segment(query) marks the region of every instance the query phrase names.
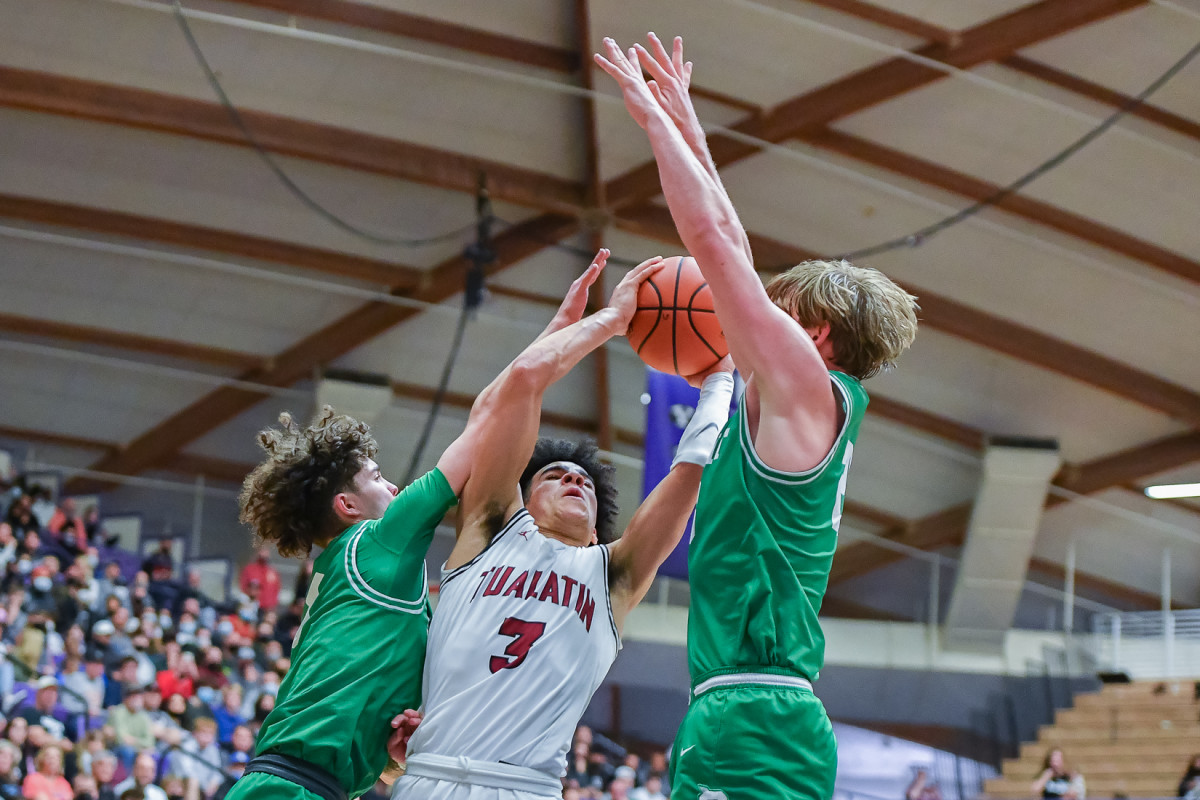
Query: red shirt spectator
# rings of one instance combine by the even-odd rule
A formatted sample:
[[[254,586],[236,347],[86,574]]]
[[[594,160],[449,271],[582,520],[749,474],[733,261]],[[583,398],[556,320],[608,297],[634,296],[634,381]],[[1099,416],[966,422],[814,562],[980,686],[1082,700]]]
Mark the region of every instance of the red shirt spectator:
[[[258,551],[256,560],[247,565],[242,571],[239,582],[241,590],[244,594],[251,594],[251,581],[257,581],[258,587],[257,600],[260,608],[265,611],[275,610],[278,605],[280,586],[280,576],[278,572],[268,561],[269,551],[268,547],[261,547]]]

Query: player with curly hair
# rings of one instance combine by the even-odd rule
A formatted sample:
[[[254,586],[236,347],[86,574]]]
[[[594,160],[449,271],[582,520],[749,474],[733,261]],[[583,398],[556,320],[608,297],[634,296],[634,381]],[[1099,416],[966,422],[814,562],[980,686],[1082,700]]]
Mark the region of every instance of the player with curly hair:
[[[916,300],[881,273],[839,261],[808,261],[790,269],[764,287],[755,271],[747,235],[721,182],[688,93],[692,64],[684,61],[681,38],[670,53],[653,33],[647,44],[624,52],[608,37],[594,61],[619,83],[627,111],[647,134],[658,168],[663,192],[679,234],[712,290],[714,309],[747,386],[741,407],[721,436],[703,480],[689,555],[690,603],[688,649],[693,698],[675,741],[670,780],[672,796],[686,799],[750,797],[830,798],[835,784],[836,745],[831,724],[812,687],[824,660],[824,637],[817,619],[833,561],[853,448],[868,399],[861,382],[890,365],[912,343],[917,330]],[[764,731],[789,731],[763,746]]]
[[[315,561],[303,619],[294,639],[291,666],[257,740],[257,754],[230,793],[229,798],[339,800],[360,795],[374,784],[388,764],[389,721],[398,711],[419,705],[430,614],[425,556],[436,527],[467,487],[477,481],[496,427],[504,427],[512,417],[538,413],[545,389],[611,336],[624,331],[612,310],[582,318],[588,293],[609,253],[603,249],[581,278],[575,281],[547,330],[523,352],[475,400],[464,432],[444,452],[433,470],[401,491],[383,476],[375,459],[377,447],[367,425],[325,407],[311,425],[302,428],[288,413],[280,416],[280,428],[265,430],[258,437],[267,457],[246,478],[240,498],[241,518],[261,540],[274,543],[283,556],[306,556],[314,546],[325,548]],[[613,296],[631,308],[640,281],[655,265],[650,262],[624,280]]]

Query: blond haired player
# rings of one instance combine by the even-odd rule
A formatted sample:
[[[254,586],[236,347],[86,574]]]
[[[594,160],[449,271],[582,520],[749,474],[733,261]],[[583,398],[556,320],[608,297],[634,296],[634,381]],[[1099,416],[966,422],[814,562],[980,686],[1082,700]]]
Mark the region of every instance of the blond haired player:
[[[648,49],[640,46],[625,53],[609,38],[595,61],[619,83],[629,114],[647,132],[658,167],[663,191],[684,246],[696,260],[713,293],[715,308],[736,363],[748,381],[743,403],[721,435],[702,480],[694,536],[688,553],[691,594],[688,647],[693,699],[675,742],[671,780],[672,798],[712,800],[773,797],[829,798],[833,792],[837,750],[830,722],[810,687],[823,663],[824,641],[817,617],[828,581],[853,447],[868,399],[860,381],[879,372],[908,347],[916,333],[915,300],[880,273],[841,262],[804,262],[779,276],[764,289],[754,269],[746,234],[719,179],[687,93],[691,72],[678,38],[670,54],[652,33]]]

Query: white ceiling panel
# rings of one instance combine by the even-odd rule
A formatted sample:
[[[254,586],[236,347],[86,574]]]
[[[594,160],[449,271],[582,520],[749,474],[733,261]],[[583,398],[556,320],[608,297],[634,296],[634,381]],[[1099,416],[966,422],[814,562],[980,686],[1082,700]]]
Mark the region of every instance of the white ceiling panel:
[[[44,351],[33,352],[13,350],[0,339],[0,405],[4,410],[5,424],[17,428],[50,431],[67,435],[122,443],[132,439],[212,388],[213,382],[198,373],[193,375],[169,374],[160,370],[148,371],[132,360],[97,364]]]
[[[419,58],[427,46],[392,42],[406,54],[387,56],[334,42],[314,42],[290,37],[286,25],[269,26],[266,32],[238,27],[240,17],[221,15],[216,19],[191,20],[193,33],[230,99],[240,108],[268,111],[473,155],[483,156],[554,174],[574,175],[582,157],[576,144],[556,134],[579,115],[578,99],[547,86],[566,77],[539,73],[537,86],[520,82],[521,68],[492,62],[465,71],[479,59],[451,58],[445,63]],[[50,26],[61,45],[49,51],[34,44],[47,32],[47,22],[35,14],[17,14],[13,23],[25,22],[29,29],[8,28],[5,64],[160,91],[182,92],[196,99],[217,102],[174,17],[164,11],[115,5],[107,0],[63,0],[77,13],[63,13]],[[124,48],[109,40],[98,41],[94,30],[116,28],[132,41]],[[150,54],[132,42],[157,42]],[[4,0],[2,7],[20,0]]]
[[[740,2],[736,0],[673,0],[651,3],[624,3],[617,0],[591,0],[592,34],[597,47],[606,35],[627,49],[637,42],[645,42],[647,32],[653,31],[669,45],[672,36],[684,37],[686,58],[696,64],[693,74],[696,84],[764,106],[776,105],[840,77],[886,59],[889,54],[869,45],[884,36],[889,44],[903,46],[917,42],[913,38],[905,42],[893,31],[885,31],[876,25],[809,4],[761,2]],[[730,41],[753,42],[753,46],[730,47]],[[836,33],[841,32],[862,38],[858,42]]]
[[[847,485],[848,498],[906,519],[917,519],[971,499],[977,489],[979,468],[977,459],[955,447],[949,447],[927,437],[919,437],[888,422],[871,417],[869,410],[854,451],[854,467]]]
[[[263,355],[273,355],[300,340],[315,328],[333,321],[364,302],[329,289],[289,283],[287,273],[273,272],[275,281],[241,277],[218,271],[184,267],[158,259],[18,240],[0,235],[0,310],[12,314]]]
[[[1182,13],[1176,9],[1189,7],[1186,3],[1168,4],[1147,3],[1128,13],[1077,30],[1021,51],[1021,55],[1042,62],[1130,96],[1139,94],[1200,40],[1200,6],[1191,5],[1192,14]],[[1200,63],[1193,62],[1146,101],[1193,120],[1200,120],[1200,106],[1196,103],[1200,92]]]
[[[840,121],[838,128],[999,185],[1006,185],[1066,148],[1098,124],[1101,117],[1081,119],[1070,109],[1047,107],[1035,101],[957,79],[938,82]],[[1200,145],[1178,148],[1113,129],[1022,190],[1023,194],[1055,205],[1121,231],[1150,240],[1195,259],[1200,253],[1200,236],[1192,223],[1193,188],[1200,179]],[[982,76],[999,67],[978,69]]]

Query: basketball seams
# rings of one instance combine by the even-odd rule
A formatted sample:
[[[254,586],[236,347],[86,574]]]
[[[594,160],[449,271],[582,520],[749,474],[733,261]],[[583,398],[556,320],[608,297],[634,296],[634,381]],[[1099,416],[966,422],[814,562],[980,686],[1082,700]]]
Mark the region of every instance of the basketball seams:
[[[699,285],[688,300],[687,313],[688,323],[696,337],[712,354],[718,362],[722,357],[718,351],[708,341],[692,320],[693,306],[697,298],[704,289],[708,288],[707,282]],[[709,311],[709,313],[715,313],[715,311]]]
[[[672,302],[673,310],[671,314],[671,342],[672,364],[676,374],[680,373],[678,361],[678,327],[679,287],[684,256],[677,257]]]
[[[655,319],[648,331],[641,341],[636,346],[635,351],[640,355],[643,348],[647,342],[651,339],[661,320],[661,316],[656,314]],[[654,282],[653,276],[646,281],[644,285],[649,285],[658,298],[661,309],[662,294],[658,287]],[[649,306],[646,310],[658,310]]]
[[[666,283],[672,279],[671,272],[665,269],[643,283],[627,337],[632,349],[647,364],[665,372],[678,374],[698,372],[718,362],[722,355],[723,333],[712,305],[711,288],[704,279],[693,259],[687,256],[674,256],[674,285]],[[684,314],[688,316],[686,322],[678,318]]]

